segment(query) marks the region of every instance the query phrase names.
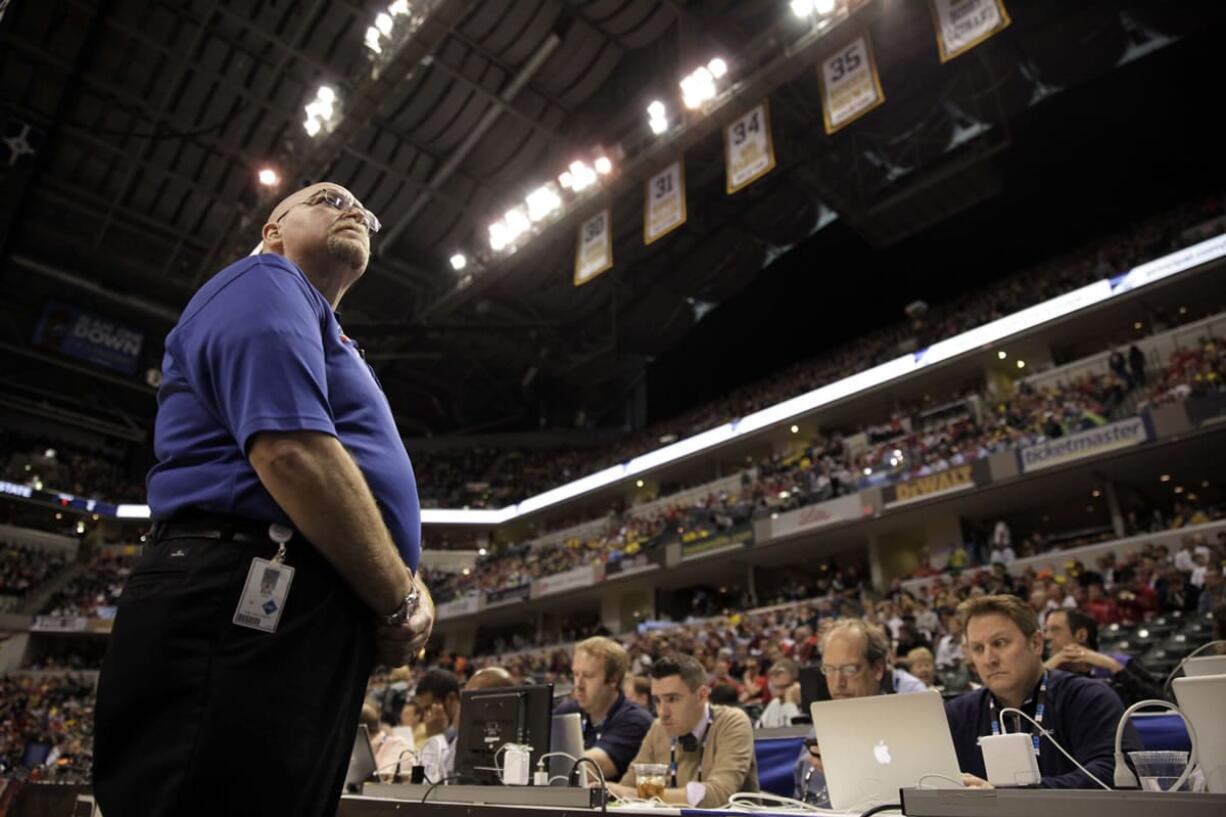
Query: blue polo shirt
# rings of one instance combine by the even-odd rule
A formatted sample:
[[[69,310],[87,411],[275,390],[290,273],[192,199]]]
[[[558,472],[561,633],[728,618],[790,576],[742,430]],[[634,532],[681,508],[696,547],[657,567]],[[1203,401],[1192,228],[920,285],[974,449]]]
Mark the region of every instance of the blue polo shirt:
[[[154,437],[155,464],[148,475],[148,500],[154,519],[169,519],[190,510],[286,524],[290,521],[263,486],[246,457],[251,438],[259,432],[315,431],[336,436],[361,469],[404,561],[416,572],[420,549],[420,508],[413,470],[382,389],[354,343],[344,335],[330,305],[296,265],[277,254],[263,254],[243,259],[221,271],[197,292],[166,339]]]
[[[594,724],[573,698],[563,702],[555,710],[554,715],[577,713],[582,715],[584,749],[600,748],[611,759],[618,772],[609,782],[620,779],[638,752],[653,720],[652,716],[647,710],[635,703],[626,699],[621,691],[603,722]]]
[[[1115,733],[1124,708],[1117,694],[1105,683],[1053,669],[1049,675],[1043,727],[1074,757],[1104,783],[1113,784]],[[961,771],[987,779],[978,737],[991,734],[989,700],[990,692],[986,687],[965,693],[946,702],[946,712]],[[1039,769],[1042,776],[1041,787],[1048,788],[1086,789],[1099,787],[1044,738],[1040,742]],[[1125,753],[1143,749],[1138,733],[1129,723],[1124,730],[1123,749]],[[1037,686],[1019,709],[1035,718]],[[1028,732],[1038,731],[1024,721],[1021,728]]]

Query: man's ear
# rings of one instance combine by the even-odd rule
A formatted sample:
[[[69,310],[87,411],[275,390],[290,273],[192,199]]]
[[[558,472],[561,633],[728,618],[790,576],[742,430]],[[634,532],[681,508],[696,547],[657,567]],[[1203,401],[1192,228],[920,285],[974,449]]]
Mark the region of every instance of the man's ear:
[[[1074,639],[1076,643],[1084,646],[1088,644],[1088,630],[1085,628],[1079,628],[1074,634]]]
[[[262,242],[265,250],[273,250],[278,249],[282,246],[281,225],[275,222],[270,222],[265,224],[262,230]]]

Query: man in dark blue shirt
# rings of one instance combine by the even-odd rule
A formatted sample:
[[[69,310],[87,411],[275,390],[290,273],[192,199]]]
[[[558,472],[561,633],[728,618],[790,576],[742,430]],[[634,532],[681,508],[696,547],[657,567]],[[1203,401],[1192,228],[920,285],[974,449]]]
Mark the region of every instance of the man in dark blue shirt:
[[[155,523],[153,539],[125,587],[98,686],[94,789],[107,814],[333,814],[342,784],[371,665],[402,666],[423,646],[433,625],[433,603],[416,574],[420,548],[419,505],[413,471],[382,390],[352,341],[343,334],[333,310],[365,270],[378,220],[340,186],[323,182],[293,193],[275,207],[263,229],[263,253],[224,268],[196,293],[166,340],[148,496]]]
[[[629,667],[629,656],[622,645],[608,638],[596,636],[576,644],[572,664],[574,686],[573,699],[559,705],[554,714],[581,713],[585,754],[598,764],[608,782],[618,781],[638,751],[653,719],[649,712],[626,698],[622,689],[624,677]]]
[[[1034,739],[1033,744],[1044,788],[1099,788],[1090,774],[1109,787],[1113,783],[1115,733],[1124,708],[1116,694],[1104,683],[1043,667],[1043,637],[1034,611],[1018,597],[1003,595],[974,597],[962,605],[960,613],[965,619],[966,651],[985,687],[962,695],[946,703],[947,716],[961,770],[968,786],[989,787],[978,738],[999,733],[1001,711],[1007,707],[1019,709],[1035,720],[1090,773],[1081,770],[1044,737]],[[1007,730],[1040,734],[1031,723],[1006,713]],[[1135,731],[1128,725],[1124,735],[1124,753],[1143,748]]]

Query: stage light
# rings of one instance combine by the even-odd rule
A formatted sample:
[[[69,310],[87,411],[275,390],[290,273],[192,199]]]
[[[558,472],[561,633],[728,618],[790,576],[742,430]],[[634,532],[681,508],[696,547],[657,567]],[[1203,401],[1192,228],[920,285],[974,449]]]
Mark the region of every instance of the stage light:
[[[330,105],[336,101],[336,93],[330,86],[324,85],[317,89],[316,98],[320,101]]]
[[[611,172],[612,168],[611,160],[604,156],[600,156],[595,160],[594,165],[596,172],[601,175],[606,175]]]
[[[800,431],[798,425],[793,424],[792,426],[791,424],[790,430],[792,434],[796,434]]]
[[[1026,364],[1024,360],[1019,359],[1016,363],[1017,369],[1021,369],[1025,368]]]
[[[319,121],[313,118],[308,118],[304,123],[304,128],[309,136],[316,136],[321,131],[322,127]]]
[[[274,169],[267,167],[259,169],[258,178],[260,184],[266,187],[274,187],[280,184],[280,176]]]
[[[454,270],[459,271],[463,270],[467,264],[466,256],[462,253],[455,253],[450,258],[450,264]]]
[[[395,0],[388,8],[388,13],[394,16],[406,15],[410,13],[411,9],[407,0]]]
[[[707,67],[710,72],[715,79],[721,79],[727,72],[727,63],[722,59],[717,57],[712,59],[708,64]]]
[[[826,15],[832,13],[834,10],[836,5],[835,0],[817,0],[813,3],[816,12],[820,15]]]
[[[568,171],[564,171],[558,178],[558,182],[561,187],[565,189],[573,189],[574,185],[574,175]]]
[[[644,486],[644,481],[641,479],[637,480],[636,481],[636,487],[639,488],[643,488]]]
[[[390,35],[394,24],[391,16],[385,13],[379,13],[375,19],[375,27],[385,36]]]
[[[478,556],[483,557],[488,555],[488,549],[482,547],[477,550]]]
[[[668,130],[667,109],[664,103],[659,100],[654,100],[647,106],[647,111],[649,119],[649,126],[654,134],[658,135]]]
[[[324,130],[325,125],[328,125],[334,116],[337,97],[335,90],[325,84],[317,89],[314,99],[305,106],[306,118],[304,122],[304,128],[310,136],[315,136]]]
[[[997,356],[999,360],[1005,360],[1007,357],[1007,352],[1002,350],[997,352]]]

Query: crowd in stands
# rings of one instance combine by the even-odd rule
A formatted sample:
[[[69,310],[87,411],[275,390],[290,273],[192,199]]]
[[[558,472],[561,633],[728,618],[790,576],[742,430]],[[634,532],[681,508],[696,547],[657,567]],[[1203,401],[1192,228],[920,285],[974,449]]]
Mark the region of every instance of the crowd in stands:
[[[1035,388],[1021,380],[1013,394],[998,397],[987,393],[978,396],[979,409],[975,411],[972,398],[954,401],[958,407],[926,427],[908,427],[897,415],[869,432],[870,448],[853,457],[842,436],[818,437],[787,455],[776,455],[745,472],[739,491],[706,495],[688,503],[676,503],[649,515],[615,509],[598,532],[587,537],[571,537],[535,547],[522,543],[500,546],[471,573],[434,574],[440,603],[468,594],[491,592],[529,584],[531,580],[595,562],[607,564],[649,552],[667,540],[710,535],[747,523],[751,517],[778,513],[857,491],[864,486],[921,477],[987,457],[991,454],[1070,435],[1118,419],[1112,412],[1130,395],[1157,388],[1167,401],[1226,389],[1226,359],[1217,354],[1218,340],[1206,336],[1192,349],[1177,351],[1163,367],[1147,373],[1143,360],[1122,371],[1090,374],[1051,387]]]
[[[93,679],[71,674],[34,675],[30,674],[0,675],[0,776],[64,782],[85,782],[89,781],[92,762],[94,687]]]
[[[76,448],[58,441],[32,437],[0,428],[0,479],[44,490],[69,493],[79,497],[119,502],[144,502],[145,490],[143,480],[130,478],[112,455]]]
[[[445,507],[500,507],[625,460],[672,441],[689,436],[950,337],[1103,278],[1118,274],[1144,261],[1166,254],[1205,237],[1188,227],[1219,217],[1223,212],[1224,197],[1216,196],[1194,201],[1066,255],[993,283],[987,288],[931,308],[923,314],[832,351],[823,357],[797,364],[766,379],[738,389],[723,398],[657,424],[600,450],[544,450],[507,453],[500,457],[488,451],[482,459],[480,472],[470,471],[467,480],[453,471],[456,459],[467,454],[413,454],[418,473],[433,474],[436,468],[447,476],[438,487],[420,479],[424,495]],[[1159,311],[1151,322],[1157,332],[1168,327],[1168,318]]]
[[[67,563],[64,555],[57,551],[16,544],[0,543],[0,597],[25,598],[27,594],[64,568]]]
[[[125,581],[135,562],[135,556],[113,556],[102,553],[93,556],[81,569],[80,573],[63,588],[53,595],[42,612],[48,615],[59,616],[78,616],[94,618],[112,618]]]

